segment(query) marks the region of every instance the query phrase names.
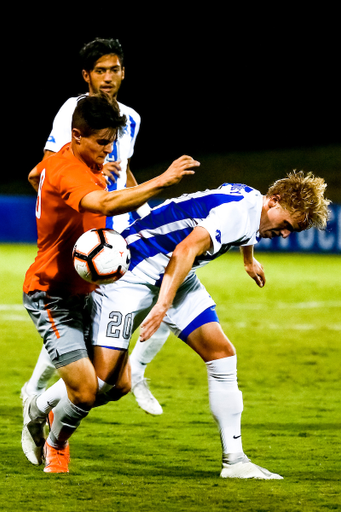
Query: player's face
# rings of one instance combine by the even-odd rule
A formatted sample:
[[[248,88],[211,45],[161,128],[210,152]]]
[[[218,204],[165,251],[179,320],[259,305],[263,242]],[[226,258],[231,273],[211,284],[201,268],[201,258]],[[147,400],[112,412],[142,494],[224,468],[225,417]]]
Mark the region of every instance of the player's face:
[[[77,148],[77,152],[81,159],[88,167],[93,168],[102,165],[107,155],[112,152],[114,140],[116,139],[116,131],[105,129],[98,131],[87,137],[80,136],[76,137]]]
[[[106,93],[111,97],[116,97],[124,77],[124,68],[122,68],[119,58],[115,55],[111,54],[102,57],[95,63],[94,69],[88,72],[88,71],[83,70],[83,78],[88,83],[90,95],[96,94],[102,91]]]
[[[270,207],[266,212],[262,212],[259,231],[259,235],[263,238],[271,238],[282,236],[280,237],[286,238],[293,232],[302,230],[302,228],[298,218],[294,216],[281,206],[277,199],[270,202]]]

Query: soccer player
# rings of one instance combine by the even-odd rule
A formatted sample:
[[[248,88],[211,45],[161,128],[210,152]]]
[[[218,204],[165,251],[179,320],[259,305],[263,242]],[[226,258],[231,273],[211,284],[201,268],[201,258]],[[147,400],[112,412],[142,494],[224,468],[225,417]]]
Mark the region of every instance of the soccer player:
[[[208,376],[210,408],[219,428],[222,447],[222,478],[282,479],[282,477],[252,463],[243,452],[241,433],[242,394],[238,388],[235,349],[219,324],[214,301],[196,276],[195,270],[225,253],[232,247],[241,247],[245,269],[261,288],[265,283],[264,270],[253,256],[253,247],[261,238],[288,237],[292,233],[315,227],[323,230],[327,224],[329,200],[324,197],[326,185],[324,180],[299,171],[291,173],[286,177],[275,182],[264,196],[258,191],[248,186],[239,184],[224,184],[218,189],[186,195],[165,202],[151,211],[149,215],[135,222],[122,233],[128,243],[132,256],[129,270],[118,282],[97,288],[92,294],[92,325],[93,363],[98,378],[99,388],[96,405],[118,399],[117,389],[123,388],[129,380],[127,353],[132,332],[141,324],[141,342],[148,340],[164,321],[173,333],[190,346],[205,361]],[[41,414],[46,414],[63,395],[59,381],[51,389],[45,400],[40,400]]]
[[[108,386],[114,383],[113,375],[122,360],[122,355],[128,348],[131,334],[142,321],[140,332],[141,341],[148,340],[164,321],[175,335],[188,344],[203,359],[207,368],[211,411],[218,425],[221,439],[223,457],[221,478],[282,479],[279,475],[262,468],[251,462],[243,451],[241,433],[242,395],[237,382],[236,350],[220,326],[213,300],[195,274],[195,269],[210,262],[233,247],[243,247],[245,269],[259,286],[264,286],[265,279],[262,267],[253,256],[253,246],[260,238],[287,237],[292,233],[315,227],[322,229],[326,226],[329,201],[324,198],[325,185],[324,180],[302,172],[293,173],[271,185],[265,197],[251,187],[237,184],[225,184],[218,189],[187,195],[168,201],[153,209],[149,215],[135,222],[122,233],[128,243],[132,257],[129,271],[116,283],[98,288],[93,294],[93,329],[94,363],[97,374]]]
[[[102,91],[112,98],[116,99],[122,83],[125,77],[124,54],[120,41],[113,39],[96,39],[82,47],[80,54],[82,75],[88,86],[88,95],[93,95]],[[130,163],[141,120],[139,114],[133,109],[119,102],[119,107],[121,114],[126,116],[126,125],[114,142],[112,151],[107,157],[102,170],[108,177],[108,190],[120,190],[126,187],[136,186],[137,182],[130,168]],[[151,358],[157,353],[168,337],[169,331],[164,324],[147,344],[140,344],[140,350],[136,350],[132,359],[133,392],[140,406],[150,414],[157,415],[162,413],[162,407],[149,390],[144,374],[146,358]],[[69,98],[62,106],[54,119],[52,130],[44,147],[44,159],[56,153],[67,143],[71,142],[71,126],[72,116],[78,102],[83,96]],[[49,355],[43,345],[37,362],[29,381],[25,383],[21,391],[21,396],[24,403],[28,396],[41,394],[45,389],[50,379],[55,372],[55,368]],[[114,217],[108,217],[106,225],[120,232],[132,222],[133,216],[131,211]],[[38,192],[41,166],[34,168],[29,175],[29,181]],[[142,216],[150,211],[149,205],[146,203],[138,209],[137,214]]]
[[[116,102],[101,95],[91,95],[79,100],[72,119],[72,141],[54,155],[38,164],[40,179],[36,210],[38,238],[38,251],[36,259],[26,273],[24,284],[24,304],[44,342],[47,351],[65,384],[67,393],[55,408],[53,426],[45,446],[46,472],[53,472],[60,467],[60,456],[67,466],[67,441],[94,404],[98,386],[96,373],[87,353],[84,337],[88,316],[85,308],[88,295],[95,287],[80,278],[73,267],[72,249],[79,236],[90,227],[105,227],[107,217],[136,209],[165,188],[179,182],[185,174],[193,174],[199,163],[187,156],[180,157],[161,175],[141,185],[116,191],[107,191],[102,169],[106,157],[111,151],[118,132],[126,127],[126,117],[122,116]],[[39,399],[44,399],[44,393],[39,396],[33,395],[25,400],[22,439],[23,449],[30,461],[36,464],[41,463],[44,442],[43,427],[46,420],[46,410],[41,410]]]

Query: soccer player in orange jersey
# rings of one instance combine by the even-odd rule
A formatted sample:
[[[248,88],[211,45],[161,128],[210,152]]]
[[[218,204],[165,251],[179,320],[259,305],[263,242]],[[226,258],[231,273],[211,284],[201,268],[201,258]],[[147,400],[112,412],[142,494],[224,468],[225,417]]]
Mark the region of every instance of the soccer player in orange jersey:
[[[82,75],[88,87],[87,95],[94,95],[102,91],[116,100],[125,76],[124,52],[120,43],[117,39],[108,39],[97,38],[84,45],[80,52],[80,60]],[[120,113],[126,117],[127,123],[125,127],[114,142],[112,151],[106,158],[103,167],[103,172],[108,178],[108,190],[118,190],[138,184],[131,170],[131,159],[134,153],[135,142],[140,129],[141,119],[139,114],[132,108],[118,101]],[[147,362],[151,361],[164,344],[169,334],[169,329],[163,324],[154,336],[144,344],[137,342],[130,359],[132,374],[132,391],[140,407],[150,414],[157,415],[162,413],[162,407],[152,394],[144,377]],[[78,102],[84,95],[71,97],[62,105],[54,119],[52,129],[44,148],[44,159],[56,153],[67,143],[71,141],[71,119]],[[30,378],[23,386],[21,390],[21,397],[24,404],[29,395],[40,395],[47,387],[49,380],[55,372],[51,359],[43,345],[34,369]],[[146,202],[133,214],[129,212],[108,218],[106,226],[120,232],[124,229],[138,216],[143,216],[149,213],[150,209]],[[35,190],[38,191],[40,176],[40,171],[36,166],[29,174],[29,181]]]
[[[72,249],[79,236],[90,227],[104,227],[106,217],[136,209],[165,188],[179,182],[184,175],[192,174],[199,163],[188,156],[183,156],[174,162],[164,173],[149,181],[135,187],[110,192],[106,191],[106,183],[101,171],[106,156],[111,150],[119,131],[126,123],[125,117],[121,115],[115,100],[109,101],[105,95],[92,95],[79,101],[74,113],[72,123],[72,141],[54,155],[38,164],[40,176],[36,210],[38,241],[38,255],[26,274],[24,284],[24,304],[44,342],[45,346],[67,389],[67,394],[54,409],[54,421],[45,448],[46,472],[68,472],[68,439],[94,404],[98,386],[96,373],[87,353],[84,336],[87,327],[86,300],[94,286],[82,280],[73,268]],[[38,465],[42,462],[44,445],[43,428],[47,416],[53,406],[43,410],[38,406],[43,395],[30,397],[25,403],[22,445],[25,454],[32,463]]]

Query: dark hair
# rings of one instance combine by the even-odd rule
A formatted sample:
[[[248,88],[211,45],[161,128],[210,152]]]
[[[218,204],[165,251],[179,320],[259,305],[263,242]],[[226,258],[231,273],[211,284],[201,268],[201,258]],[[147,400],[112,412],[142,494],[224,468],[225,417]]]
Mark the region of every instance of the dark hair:
[[[72,128],[76,128],[81,132],[82,136],[87,137],[91,135],[95,132],[104,129],[116,130],[121,133],[127,121],[126,116],[121,115],[117,101],[108,97],[107,95],[102,93],[84,97],[79,100],[72,117]]]
[[[81,69],[88,71],[93,70],[97,61],[105,55],[113,54],[117,56],[119,60],[122,67],[123,67],[124,56],[122,47],[118,39],[107,39],[97,38],[92,41],[84,45],[80,52],[80,59]]]

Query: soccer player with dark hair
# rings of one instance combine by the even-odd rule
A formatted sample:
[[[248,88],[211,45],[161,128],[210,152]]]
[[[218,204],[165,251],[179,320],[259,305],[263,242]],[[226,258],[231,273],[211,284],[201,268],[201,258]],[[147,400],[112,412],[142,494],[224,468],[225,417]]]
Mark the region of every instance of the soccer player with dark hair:
[[[80,66],[83,78],[88,87],[88,95],[91,96],[100,92],[107,94],[111,98],[117,99],[118,93],[125,77],[124,55],[121,43],[116,39],[109,39],[97,38],[84,45],[80,52]],[[103,167],[103,172],[108,177],[108,190],[120,190],[127,187],[137,186],[137,182],[130,168],[130,162],[133,155],[135,142],[139,131],[141,119],[138,113],[133,109],[119,102],[120,113],[125,116],[125,124],[114,141],[111,152],[107,155]],[[155,353],[159,350],[168,337],[169,330],[163,325],[149,343],[150,347],[145,344],[140,347],[141,356],[133,358],[132,373],[136,378],[133,382],[133,391],[140,406],[151,414],[162,414],[162,408],[150,391],[141,371],[146,366],[140,365],[139,358],[145,359],[144,352]],[[74,110],[80,100],[84,95],[69,98],[62,106],[54,119],[52,130],[44,147],[44,159],[56,153],[67,143],[71,142],[71,121]],[[28,396],[43,393],[55,371],[51,359],[43,346],[37,362],[30,379],[22,386],[21,395],[24,404]],[[134,220],[131,211],[107,219],[106,226],[120,232]],[[36,167],[29,173],[29,180],[33,187],[38,191],[40,175],[40,167]],[[149,207],[146,202],[134,214],[134,218],[149,213]]]
[[[54,155],[37,165],[40,178],[36,210],[38,241],[38,252],[35,260],[26,273],[24,284],[24,304],[44,342],[45,347],[53,363],[66,385],[67,393],[54,410],[53,428],[45,445],[46,472],[58,472],[61,459],[67,464],[67,440],[94,404],[98,387],[97,377],[93,365],[88,356],[84,336],[87,326],[86,301],[94,286],[80,278],[74,268],[72,258],[72,249],[78,238],[89,228],[105,227],[107,217],[136,209],[165,188],[178,183],[184,175],[193,174],[199,163],[187,156],[180,157],[161,175],[149,181],[134,187],[113,191],[106,190],[106,181],[102,173],[102,167],[106,157],[111,151],[119,131],[125,127],[126,119],[122,115],[115,99],[107,99],[106,95],[90,95],[79,100],[72,119],[72,141]],[[44,399],[44,393],[39,396],[33,395],[27,398],[24,405],[24,427],[22,435],[23,450],[30,461],[36,465],[42,462],[44,441],[43,429],[46,419],[46,410],[40,407],[39,399]]]

